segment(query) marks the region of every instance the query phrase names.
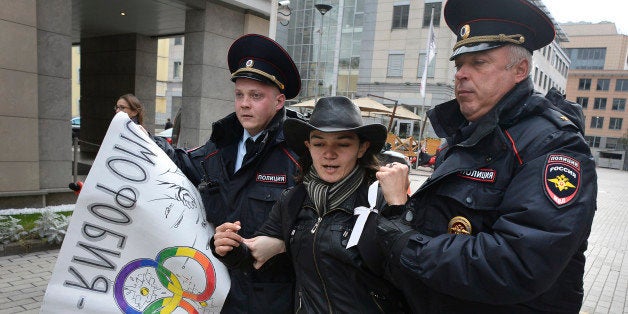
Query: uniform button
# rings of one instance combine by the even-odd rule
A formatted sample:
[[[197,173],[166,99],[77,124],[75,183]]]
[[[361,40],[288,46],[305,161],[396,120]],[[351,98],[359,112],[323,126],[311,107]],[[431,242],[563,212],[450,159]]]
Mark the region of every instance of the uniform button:
[[[470,197],[468,197],[464,200],[469,204],[473,203],[472,202],[472,198]]]
[[[491,156],[487,156],[485,160],[487,161],[485,162],[488,162],[492,161],[492,157]]]
[[[270,199],[271,197],[271,196],[269,193],[267,196],[266,194],[266,199]]]
[[[412,211],[407,211],[405,216],[405,220],[409,222],[411,222],[413,219],[413,215]]]

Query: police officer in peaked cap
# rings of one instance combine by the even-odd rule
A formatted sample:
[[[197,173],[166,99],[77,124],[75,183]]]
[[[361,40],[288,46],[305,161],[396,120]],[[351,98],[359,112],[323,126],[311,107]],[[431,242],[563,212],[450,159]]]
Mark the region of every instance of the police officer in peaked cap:
[[[241,227],[236,232],[249,239],[263,222],[283,190],[294,185],[294,178],[297,172],[297,155],[286,146],[282,127],[286,117],[299,118],[296,113],[284,108],[285,101],[299,95],[301,84],[300,75],[291,57],[276,41],[261,35],[247,34],[235,40],[228,52],[228,64],[234,86],[235,111],[213,123],[210,139],[203,145],[192,150],[174,149],[164,141],[155,140],[193,183],[197,184],[204,203],[208,221],[216,226],[228,221],[238,221]],[[222,310],[223,313],[288,313],[292,311],[293,298],[294,272],[291,263],[285,254],[279,254],[274,261],[261,269],[245,268],[230,269],[231,288]]]
[[[597,182],[594,159],[583,137],[581,108],[556,94],[542,95],[534,91],[530,73],[533,52],[551,43],[555,35],[552,20],[531,2],[524,0],[448,0],[444,9],[444,19],[458,38],[450,59],[455,62],[455,99],[438,105],[427,113],[438,137],[446,138],[447,144],[437,155],[434,172],[410,198],[388,205],[401,214],[397,220],[370,214],[358,246],[370,269],[384,274],[402,290],[416,313],[579,313],[583,298],[583,279],[587,241],[596,207]],[[402,165],[377,173],[387,200],[405,196],[406,165]]]

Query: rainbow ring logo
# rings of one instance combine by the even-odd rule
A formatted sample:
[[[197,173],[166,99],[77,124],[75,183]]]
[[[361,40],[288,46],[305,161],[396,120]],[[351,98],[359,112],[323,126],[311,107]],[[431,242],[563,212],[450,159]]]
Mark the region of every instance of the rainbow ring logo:
[[[159,252],[154,260],[148,259],[138,259],[129,263],[122,268],[115,281],[114,290],[114,297],[120,309],[125,313],[170,313],[179,307],[189,313],[198,313],[197,309],[188,301],[195,301],[201,307],[207,306],[207,302],[213,293],[216,285],[215,273],[212,263],[206,255],[191,247],[170,247]],[[185,290],[179,276],[165,267],[164,264],[169,258],[179,257],[194,261],[203,269],[205,276],[205,284],[201,293]],[[157,282],[151,276],[150,268],[154,269],[161,287],[156,286]],[[195,288],[196,284],[191,284],[187,286]],[[142,271],[145,266],[149,268]],[[137,308],[143,307],[143,310]],[[135,305],[131,305],[129,301]]]

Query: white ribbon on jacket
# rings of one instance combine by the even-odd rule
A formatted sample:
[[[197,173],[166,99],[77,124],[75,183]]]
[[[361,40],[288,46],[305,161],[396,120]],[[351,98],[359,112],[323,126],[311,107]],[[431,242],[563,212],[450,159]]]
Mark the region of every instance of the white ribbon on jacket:
[[[354,215],[359,215],[354,226],[346,247],[348,249],[356,245],[357,245],[363,231],[365,224],[370,213],[373,212],[378,213],[378,211],[375,207],[376,203],[379,184],[379,181],[376,181],[370,185],[368,191],[368,199],[370,208],[360,206],[354,209]]]

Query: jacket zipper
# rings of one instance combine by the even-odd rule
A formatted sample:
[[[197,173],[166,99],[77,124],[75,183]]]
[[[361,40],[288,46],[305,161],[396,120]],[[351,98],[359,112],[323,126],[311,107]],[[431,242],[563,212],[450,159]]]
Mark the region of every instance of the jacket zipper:
[[[312,248],[313,252],[313,259],[315,266],[317,274],[318,275],[320,280],[323,287],[323,291],[327,302],[328,308],[328,313],[333,313],[333,311],[331,307],[331,303],[326,289],[326,286],[317,263],[316,252],[316,232],[323,217],[319,216],[316,223],[315,224],[311,230],[311,232],[313,235],[313,244]]]
[[[380,305],[378,301],[378,297],[379,298],[377,294],[371,291],[370,294],[372,298],[372,299],[381,313],[385,313],[385,312]]]
[[[316,222],[311,230],[311,233],[314,234],[315,234],[316,230],[317,231],[320,221],[321,223],[322,217],[318,217],[317,221]]]
[[[299,313],[302,308],[302,291],[299,291],[298,294],[298,306],[296,310],[295,309],[295,313]]]

